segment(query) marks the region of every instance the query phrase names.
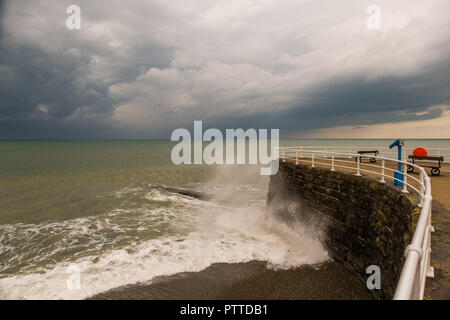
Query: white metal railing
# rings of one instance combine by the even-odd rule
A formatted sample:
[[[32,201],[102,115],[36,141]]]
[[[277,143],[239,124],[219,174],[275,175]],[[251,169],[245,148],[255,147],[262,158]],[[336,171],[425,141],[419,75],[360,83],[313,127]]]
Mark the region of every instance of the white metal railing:
[[[355,153],[360,150],[364,150],[371,149],[380,151],[380,156],[396,158],[397,153],[397,149],[390,149],[389,147],[381,146],[350,146],[352,147],[344,146],[311,146],[287,146],[282,148],[287,149],[295,149],[306,148],[310,150],[325,151],[335,152],[342,153],[342,152],[351,154]],[[426,147],[430,154],[430,156],[444,156],[444,162],[450,161],[450,148],[438,148]],[[403,147],[404,153],[412,153],[415,147]]]
[[[423,299],[426,279],[428,277],[434,277],[434,270],[431,264],[431,232],[435,231],[431,223],[432,205],[431,182],[425,170],[417,164],[408,163],[405,159],[401,161],[384,157],[343,152],[333,152],[313,149],[309,147],[279,147],[279,154],[282,162],[290,161],[299,164],[305,164],[314,167],[319,166],[329,168],[334,171],[341,169],[352,172],[357,176],[367,174],[380,177],[379,183],[385,183],[387,178],[393,181],[399,181],[403,183],[402,192],[407,193],[411,190],[417,193],[419,197],[418,205],[422,210],[411,242],[405,250],[405,259],[394,297],[394,300]],[[396,165],[400,163],[403,168],[403,180],[394,177],[394,173],[399,171],[386,166],[386,162]],[[416,168],[420,178],[407,172],[407,165]],[[361,163],[361,159],[374,158],[377,163]],[[381,166],[377,164],[381,161]],[[367,149],[367,147],[359,150]],[[357,160],[348,159],[353,158]]]

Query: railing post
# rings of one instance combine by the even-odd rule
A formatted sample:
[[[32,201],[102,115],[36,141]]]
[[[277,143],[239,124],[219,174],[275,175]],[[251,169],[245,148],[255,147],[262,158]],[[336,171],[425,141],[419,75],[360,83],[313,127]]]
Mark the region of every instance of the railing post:
[[[282,154],[282,162],[285,162],[285,152],[283,149]]]
[[[358,176],[361,176],[360,171],[360,163],[361,159],[358,155],[357,160],[357,173],[354,175]]]
[[[314,159],[315,161],[314,157],[314,153],[312,153],[312,165],[313,169],[315,166],[315,162]]]
[[[427,232],[429,232],[428,240],[426,244],[427,246],[427,257],[426,276],[429,277],[434,278],[434,269],[431,265],[431,232],[435,231],[432,225],[431,224],[431,216],[432,212],[431,203],[430,204],[429,211],[428,215]]]
[[[409,193],[408,189],[407,188],[408,175],[407,172],[407,163],[405,159],[403,161],[403,178],[404,176],[403,183],[403,188],[402,192],[405,193]]]
[[[331,171],[335,171],[335,156],[336,155],[332,154],[332,164]]]
[[[349,150],[349,154],[353,153],[352,152],[352,148],[350,146]],[[353,157],[350,155],[347,157],[350,159]]]
[[[385,159],[382,159],[382,166],[381,177],[380,181],[381,183],[385,183]]]
[[[298,150],[296,153],[296,165],[300,164],[299,163],[299,162],[298,159],[299,161],[298,156]]]
[[[423,173],[424,172],[420,171],[420,200],[418,205],[421,209],[423,207],[424,201],[424,195],[425,197],[424,190],[424,178]]]

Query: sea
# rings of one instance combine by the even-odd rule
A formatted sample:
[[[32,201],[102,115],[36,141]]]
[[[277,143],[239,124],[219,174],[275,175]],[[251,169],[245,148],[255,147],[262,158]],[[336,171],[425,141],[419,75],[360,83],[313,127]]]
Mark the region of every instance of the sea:
[[[139,283],[149,283],[157,277],[168,276],[182,272],[199,272],[216,263],[240,263],[252,261],[266,261],[269,268],[284,270],[304,265],[314,265],[330,259],[319,238],[317,230],[309,230],[298,222],[289,225],[270,214],[266,207],[269,177],[260,175],[259,167],[254,165],[174,165],[170,156],[174,143],[162,140],[72,141],[0,141],[0,299],[83,299],[122,286]],[[302,146],[312,148],[334,147],[342,150],[364,148],[388,147],[392,140],[318,140],[281,140],[281,146]],[[450,155],[450,140],[407,140],[405,145],[427,147],[431,152]],[[194,191],[208,196],[206,200],[179,193],[170,188]]]

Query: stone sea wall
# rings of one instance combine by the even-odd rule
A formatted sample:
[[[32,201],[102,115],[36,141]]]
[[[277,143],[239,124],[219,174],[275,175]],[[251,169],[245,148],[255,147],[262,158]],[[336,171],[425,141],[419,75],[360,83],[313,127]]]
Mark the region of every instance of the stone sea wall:
[[[373,297],[384,299],[392,299],[404,260],[404,250],[411,240],[413,226],[412,221],[417,211],[417,207],[403,194],[389,185],[380,183],[371,179],[325,169],[289,163],[280,163],[280,168],[278,174],[271,177],[267,202],[271,211],[288,222],[297,220],[318,231],[330,255],[335,259],[341,262],[348,268],[359,275],[360,279],[365,282],[368,276],[365,272],[367,267],[371,265],[378,265],[381,270],[381,290],[372,290]]]

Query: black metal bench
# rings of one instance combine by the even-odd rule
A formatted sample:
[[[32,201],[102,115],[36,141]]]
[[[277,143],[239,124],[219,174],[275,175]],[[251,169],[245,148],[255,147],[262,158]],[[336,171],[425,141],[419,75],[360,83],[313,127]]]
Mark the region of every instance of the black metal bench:
[[[441,162],[445,160],[444,159],[443,156],[435,157],[425,156],[421,156],[409,155],[408,159],[412,159],[413,164],[415,164],[415,161],[423,161],[421,160],[430,161],[437,161],[437,165],[433,165],[432,163],[422,164],[417,164],[422,167],[427,168],[431,168],[431,172],[430,172],[432,176],[439,176],[440,174]],[[413,173],[414,171],[414,167],[409,165],[408,164],[407,169],[408,173]]]
[[[376,158],[374,158],[378,155],[379,151],[377,150],[367,150],[363,151],[358,151],[359,156],[355,157],[355,162],[358,162],[358,158],[361,164],[364,157],[365,158],[369,159],[370,163],[376,163]],[[375,157],[365,156],[363,155],[367,154],[371,154],[373,153]]]

